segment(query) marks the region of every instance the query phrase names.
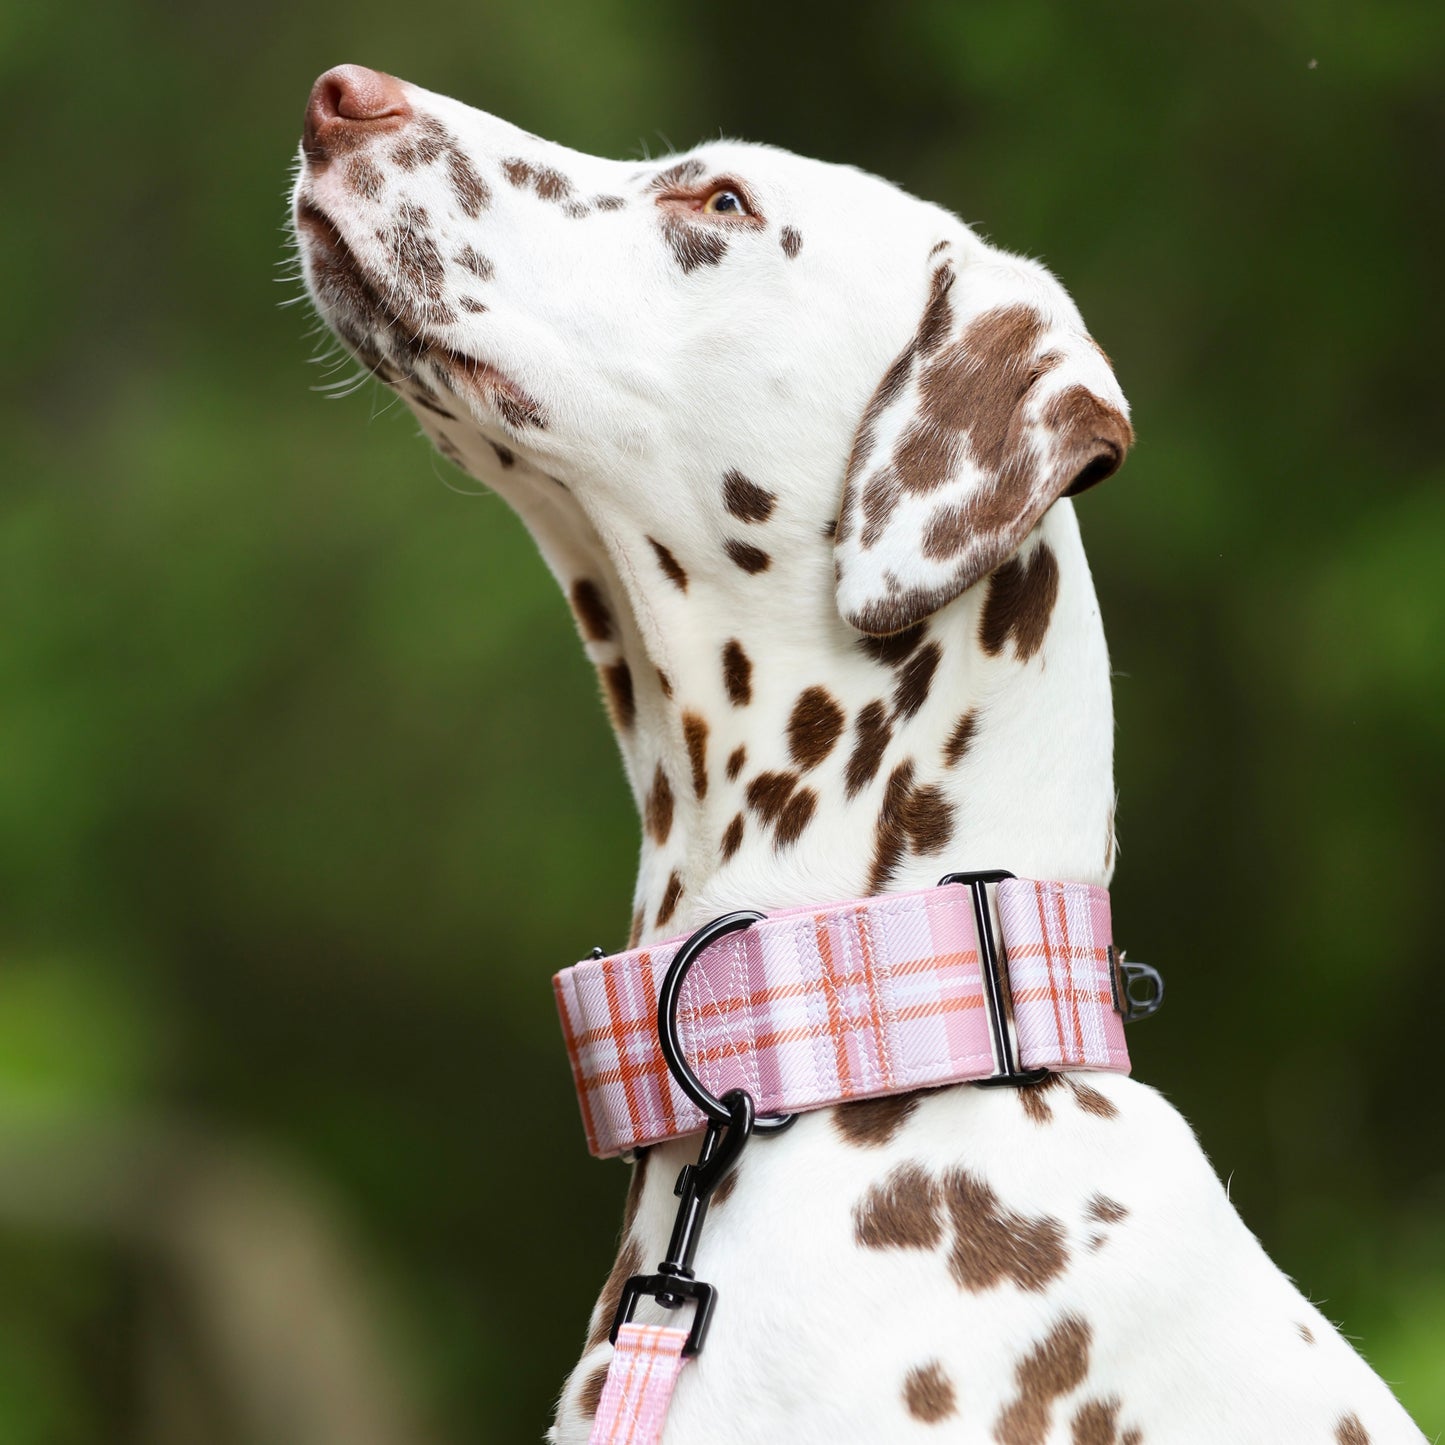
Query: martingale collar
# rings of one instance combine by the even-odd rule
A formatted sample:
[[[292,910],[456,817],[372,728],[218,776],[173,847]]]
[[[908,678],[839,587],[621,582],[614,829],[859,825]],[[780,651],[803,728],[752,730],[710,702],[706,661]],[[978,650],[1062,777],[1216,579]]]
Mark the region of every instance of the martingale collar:
[[[759,1133],[773,1116],[948,1083],[1021,1084],[1061,1070],[1130,1071],[1122,1024],[1153,1013],[1164,995],[1160,975],[1113,948],[1108,890],[1080,883],[1031,880],[996,871],[949,875],[931,889],[777,912],[729,914],[689,936],[580,963],[555,975],[554,986],[589,1149],[598,1158],[685,1136],[729,1119],[728,1093],[745,1090],[756,1110]]]

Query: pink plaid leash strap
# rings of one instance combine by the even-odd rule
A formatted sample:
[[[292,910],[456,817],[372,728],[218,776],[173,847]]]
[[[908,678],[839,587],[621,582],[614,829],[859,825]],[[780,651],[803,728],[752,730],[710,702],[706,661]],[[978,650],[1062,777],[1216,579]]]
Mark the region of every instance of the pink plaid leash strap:
[[[588,1445],[654,1445],[661,1437],[674,1386],[686,1359],[683,1352],[688,1336],[688,1330],[628,1323],[618,1329],[614,1351]]]
[[[994,1076],[1012,1039],[1001,1039],[982,959],[971,888],[944,887],[783,911],[720,939],[702,953],[683,984],[676,1017],[683,1051],[701,1083],[717,1098],[738,1087],[752,1095],[759,1116],[802,1111],[845,1101]],[[997,884],[997,908],[1019,1069],[1129,1071],[1123,1026],[1129,1003],[1113,949],[1108,890],[1084,884],[1005,878]],[[700,1131],[707,1119],[674,1082],[658,1046],[657,1009],[662,982],[682,938],[578,964],[555,975],[554,987],[590,1151],[600,1158]]]

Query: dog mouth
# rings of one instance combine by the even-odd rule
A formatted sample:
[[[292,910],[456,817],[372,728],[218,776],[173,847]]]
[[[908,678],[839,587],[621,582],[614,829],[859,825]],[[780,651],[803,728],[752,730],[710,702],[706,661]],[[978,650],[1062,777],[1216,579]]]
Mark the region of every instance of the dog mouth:
[[[333,218],[308,197],[301,196],[295,206],[296,234],[308,262],[308,285],[319,313],[343,344],[384,384],[403,391],[409,400],[448,420],[459,419],[446,406],[431,379],[462,402],[481,402],[513,430],[546,429],[547,416],[542,404],[491,362],[443,342],[433,328],[456,320],[434,284],[420,289],[410,284],[405,256],[398,258],[398,275],[382,277],[358,256]]]

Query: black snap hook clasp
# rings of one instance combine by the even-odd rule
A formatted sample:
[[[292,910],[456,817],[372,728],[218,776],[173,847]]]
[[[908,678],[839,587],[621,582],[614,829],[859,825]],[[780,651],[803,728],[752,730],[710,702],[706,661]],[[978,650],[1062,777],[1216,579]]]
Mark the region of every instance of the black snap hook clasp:
[[[630,1320],[638,1300],[649,1296],[670,1312],[691,1301],[695,1307],[692,1323],[682,1350],[684,1356],[696,1355],[703,1347],[716,1298],[716,1288],[694,1276],[694,1260],[712,1193],[735,1164],[754,1131],[755,1112],[752,1098],[745,1090],[733,1089],[721,1100],[727,1112],[727,1123],[709,1122],[696,1163],[683,1166],[673,1191],[680,1201],[666,1255],[653,1274],[633,1276],[626,1282],[615,1313],[609,1337],[615,1345],[620,1328]]]

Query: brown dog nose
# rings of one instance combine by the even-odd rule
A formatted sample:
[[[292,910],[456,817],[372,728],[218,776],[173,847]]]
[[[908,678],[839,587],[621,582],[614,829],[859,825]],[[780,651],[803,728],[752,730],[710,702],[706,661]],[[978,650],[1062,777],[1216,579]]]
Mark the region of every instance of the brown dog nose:
[[[340,65],[319,76],[312,89],[305,113],[303,147],[309,159],[317,162],[379,130],[394,128],[412,113],[401,82],[394,77],[357,65]]]

